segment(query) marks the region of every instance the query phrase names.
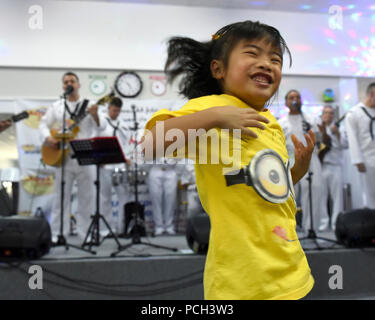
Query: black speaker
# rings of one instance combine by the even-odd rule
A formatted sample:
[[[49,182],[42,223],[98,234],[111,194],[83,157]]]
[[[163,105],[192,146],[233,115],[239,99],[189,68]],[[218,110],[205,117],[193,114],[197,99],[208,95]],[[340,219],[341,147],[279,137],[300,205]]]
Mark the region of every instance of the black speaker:
[[[0,216],[10,216],[12,213],[12,203],[10,198],[5,188],[2,188],[0,185]]]
[[[124,205],[125,217],[124,231],[124,235],[127,239],[135,233],[133,232],[137,232],[140,236],[146,236],[146,232],[144,216],[144,206],[138,202],[129,202]],[[138,211],[138,223],[137,225],[135,224],[136,220],[136,215]]]
[[[13,258],[33,259],[38,258],[49,252],[51,245],[51,230],[48,221],[40,217],[27,217],[15,215],[16,216],[4,217],[0,217],[0,259]]]
[[[192,216],[187,219],[186,236],[187,242],[191,250],[198,254],[206,254],[208,249],[209,242],[210,228],[210,222],[209,217],[206,212],[202,212]]]
[[[375,211],[366,208],[362,209],[352,210],[351,211],[340,213],[337,219],[336,224],[335,233],[338,241],[348,247],[356,247],[375,246]]]

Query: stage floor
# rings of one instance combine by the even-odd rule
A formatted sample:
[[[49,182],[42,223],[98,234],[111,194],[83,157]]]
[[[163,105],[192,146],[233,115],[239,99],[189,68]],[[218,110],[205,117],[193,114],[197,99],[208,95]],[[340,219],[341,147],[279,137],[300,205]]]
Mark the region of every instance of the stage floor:
[[[134,245],[118,254],[117,257],[142,257],[175,255],[175,256],[196,254],[189,248],[185,235],[181,234],[175,235],[163,235],[155,237],[151,236],[142,237],[141,239],[146,245],[139,244]],[[119,249],[115,239],[107,238],[98,246],[93,246],[91,250],[97,252],[94,254],[71,247],[67,251],[64,246],[52,247],[49,253],[43,256],[40,260],[65,259],[72,259],[91,257],[105,257],[112,258],[111,254]],[[317,240],[317,243],[310,239],[300,241],[303,248],[307,251],[317,249],[317,246],[325,248],[342,248],[344,246],[323,240]],[[329,231],[325,232],[317,232],[317,237],[320,237],[332,240],[336,240],[336,238],[333,231]],[[67,243],[76,246],[81,247],[82,241],[76,236],[70,236],[66,239]],[[175,251],[148,246],[147,243],[178,249]],[[131,239],[118,238],[121,245],[124,246],[131,243]],[[307,235],[301,233],[298,233],[300,239]]]
[[[172,235],[174,236],[165,235],[156,237],[148,236],[140,238],[143,244],[135,244],[129,248],[119,253],[116,257],[146,257],[157,256],[176,255],[195,254],[188,246],[185,236],[181,235]],[[93,257],[110,258],[112,253],[118,251],[118,245],[114,238],[105,238],[99,246],[93,246],[91,250],[97,252],[94,254],[71,247],[68,250],[63,246],[52,247],[49,253],[40,258],[43,260],[81,258]],[[77,236],[70,236],[66,239],[67,243],[81,248],[82,242]],[[121,246],[124,246],[132,243],[132,239],[118,238]],[[177,249],[177,251],[165,249],[155,248],[146,244],[152,244]],[[84,249],[89,249],[86,245]]]
[[[136,244],[114,257],[110,255],[119,249],[114,239],[105,239],[101,245],[91,247],[97,254],[93,254],[71,247],[67,250],[62,246],[51,248],[50,252],[38,260],[9,264],[0,262],[0,299],[13,300],[26,299],[37,300],[50,299],[95,300],[100,299],[113,300],[117,299],[136,300],[203,300],[203,273],[206,256],[195,254],[188,246],[185,235],[142,237],[142,242],[178,249],[175,251],[156,248],[141,244]],[[346,248],[340,245],[322,240],[315,241],[308,239],[300,242],[305,251],[315,282],[314,288],[306,298],[310,300],[323,299],[375,299],[375,294],[375,248],[358,249]],[[41,266],[43,273],[43,290],[30,290],[29,286],[31,274],[29,268],[33,265]],[[334,275],[331,271],[332,266],[339,266],[343,271],[343,288],[332,288],[330,284]],[[69,244],[80,247],[81,243],[76,236],[66,238]],[[317,233],[318,237],[336,240],[333,232]],[[131,243],[131,239],[120,239],[121,246]],[[326,250],[318,250],[317,245]]]

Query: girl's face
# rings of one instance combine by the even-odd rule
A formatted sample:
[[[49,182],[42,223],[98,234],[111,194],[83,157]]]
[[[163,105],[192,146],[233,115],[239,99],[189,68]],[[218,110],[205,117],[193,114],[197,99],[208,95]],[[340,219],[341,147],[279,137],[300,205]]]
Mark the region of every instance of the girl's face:
[[[239,41],[230,54],[226,68],[222,65],[216,69],[217,73],[215,73],[215,68],[212,69],[214,77],[220,81],[222,85],[223,93],[232,95],[242,100],[250,106],[260,111],[263,110],[265,103],[274,95],[278,88],[281,80],[282,60],[282,56],[281,52],[264,39],[258,40],[243,40]]]

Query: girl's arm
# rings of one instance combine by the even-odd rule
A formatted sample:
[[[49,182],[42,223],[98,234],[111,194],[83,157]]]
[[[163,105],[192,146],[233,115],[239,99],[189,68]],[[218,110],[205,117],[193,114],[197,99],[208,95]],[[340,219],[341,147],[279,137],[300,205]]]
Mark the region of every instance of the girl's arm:
[[[168,119],[162,122],[162,124],[158,123],[148,132],[143,136],[142,146],[147,159],[147,154],[151,154],[155,159],[157,150],[162,150],[164,154],[168,146],[175,142],[177,138],[176,134],[182,135],[184,139],[181,139],[180,145],[173,145],[176,149],[187,145],[191,139],[195,139],[209,130],[213,128],[240,129],[242,134],[248,136],[256,138],[258,136],[247,127],[256,127],[262,129],[266,128],[260,122],[268,123],[269,121],[266,117],[259,115],[258,112],[251,108],[240,108],[228,106],[222,107],[214,107],[187,115]],[[196,130],[196,134],[189,134],[189,130]],[[148,152],[150,147],[153,153]],[[176,137],[176,139],[170,139],[170,137]]]

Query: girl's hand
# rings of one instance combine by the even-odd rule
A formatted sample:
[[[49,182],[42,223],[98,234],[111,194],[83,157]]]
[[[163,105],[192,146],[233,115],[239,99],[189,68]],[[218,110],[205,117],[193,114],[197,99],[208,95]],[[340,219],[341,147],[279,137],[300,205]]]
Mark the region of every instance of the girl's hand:
[[[305,147],[302,142],[298,140],[296,136],[292,134],[291,138],[295,148],[295,164],[291,171],[293,182],[295,184],[305,175],[308,170],[312,154],[316,143],[316,139],[315,135],[310,128],[309,133],[304,135],[308,146]]]
[[[257,138],[257,134],[253,131],[248,128],[251,127],[258,128],[264,130],[265,126],[261,122],[265,123],[269,123],[269,120],[265,117],[258,114],[258,112],[251,108],[241,108],[230,106],[226,106],[222,107],[216,107],[211,110],[214,111],[217,118],[217,124],[219,128],[226,129],[241,129],[241,134],[252,137]]]

